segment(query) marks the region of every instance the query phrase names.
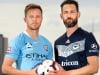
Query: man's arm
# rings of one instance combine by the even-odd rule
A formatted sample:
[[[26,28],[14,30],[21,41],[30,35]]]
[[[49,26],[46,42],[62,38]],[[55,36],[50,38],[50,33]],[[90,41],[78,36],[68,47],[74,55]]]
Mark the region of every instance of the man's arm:
[[[36,75],[35,70],[35,69],[27,71],[22,71],[17,69],[13,67],[12,66],[12,65],[15,61],[14,60],[9,58],[5,58],[2,66],[2,71],[4,74],[17,75]]]
[[[60,69],[61,70],[55,71],[55,74],[50,73],[53,75],[92,75],[98,72],[99,64],[99,58],[96,56],[91,56],[87,58],[88,62],[88,65],[85,66],[79,69],[77,69],[66,71],[60,66],[58,65]]]
[[[98,72],[99,64],[99,58],[96,56],[90,56],[86,59],[88,60],[88,65],[85,66],[79,69],[72,70],[68,71],[65,72],[68,73],[71,75],[90,75]]]
[[[60,69],[53,72],[49,72],[49,74],[47,75],[92,75],[98,72],[99,64],[99,60],[98,56],[90,56],[86,59],[88,60],[88,65],[85,66],[79,69],[77,69],[66,71],[58,64],[59,68]]]

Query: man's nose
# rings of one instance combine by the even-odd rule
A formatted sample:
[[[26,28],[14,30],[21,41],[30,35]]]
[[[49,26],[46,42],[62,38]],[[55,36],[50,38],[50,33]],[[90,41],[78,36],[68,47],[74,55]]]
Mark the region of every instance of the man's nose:
[[[32,17],[32,20],[35,21],[36,21],[36,17]]]
[[[69,13],[68,12],[67,17],[71,17],[71,13]]]

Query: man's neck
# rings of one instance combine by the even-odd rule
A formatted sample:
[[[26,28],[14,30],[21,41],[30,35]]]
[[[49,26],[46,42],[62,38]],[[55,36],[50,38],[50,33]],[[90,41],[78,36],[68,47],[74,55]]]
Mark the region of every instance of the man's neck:
[[[30,36],[32,39],[36,39],[37,38],[39,34],[39,30],[31,30],[27,29],[26,31]]]
[[[66,33],[69,38],[78,28],[77,24],[76,26],[72,27],[67,29]]]

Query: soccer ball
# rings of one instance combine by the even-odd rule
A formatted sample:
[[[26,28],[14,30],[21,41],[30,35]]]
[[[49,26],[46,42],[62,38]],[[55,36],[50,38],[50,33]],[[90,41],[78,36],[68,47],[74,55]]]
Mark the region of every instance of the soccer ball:
[[[59,70],[59,68],[57,64],[56,65],[55,61],[51,60],[44,60],[46,61],[42,61],[44,62],[38,66],[37,70],[37,74],[40,75],[48,74],[49,71]]]

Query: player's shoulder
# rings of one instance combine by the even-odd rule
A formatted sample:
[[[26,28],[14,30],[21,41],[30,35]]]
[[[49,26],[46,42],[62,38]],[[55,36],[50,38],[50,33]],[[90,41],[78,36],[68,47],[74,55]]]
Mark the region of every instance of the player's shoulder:
[[[79,35],[86,37],[94,36],[93,35],[93,33],[83,29],[84,28],[79,28],[79,32],[78,30]]]
[[[25,36],[23,32],[20,33],[10,40],[10,42],[14,42],[19,43],[23,41],[24,40],[24,36]]]
[[[82,28],[78,28],[78,32],[85,34],[89,34],[90,32]]]
[[[64,33],[64,34],[58,37],[55,41],[55,43],[62,41],[66,39],[66,33]]]
[[[50,39],[48,39],[44,36],[43,35],[39,35],[40,40],[43,42],[50,43],[50,44],[52,43],[48,40]]]

